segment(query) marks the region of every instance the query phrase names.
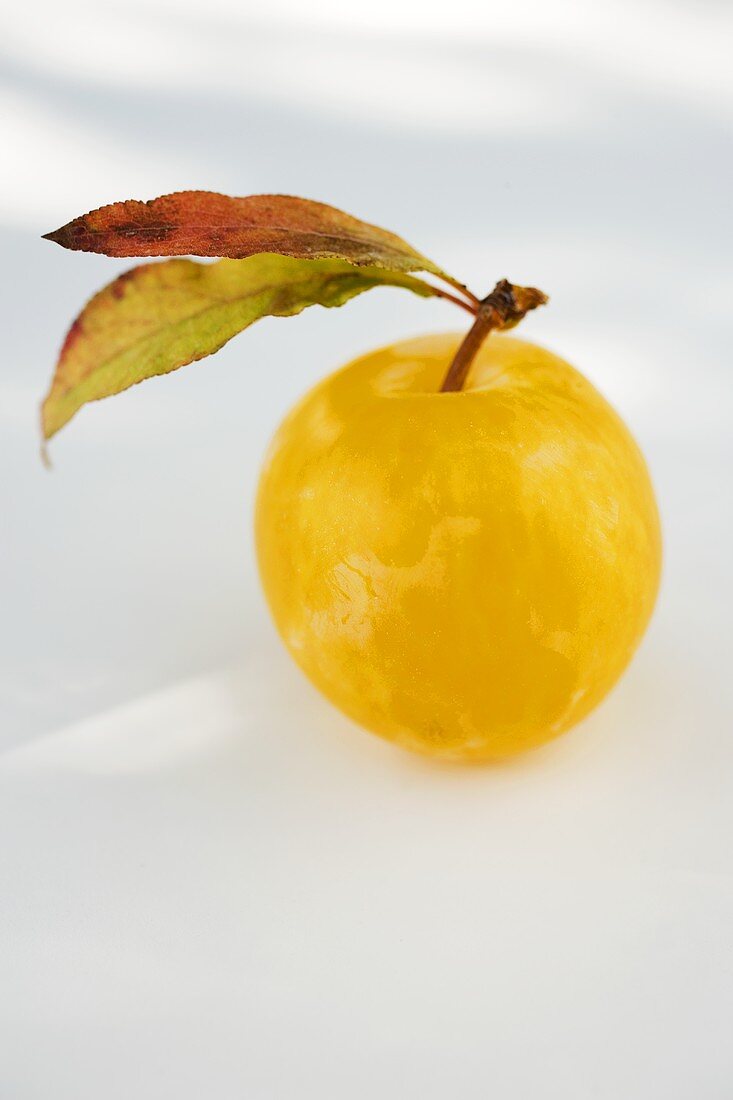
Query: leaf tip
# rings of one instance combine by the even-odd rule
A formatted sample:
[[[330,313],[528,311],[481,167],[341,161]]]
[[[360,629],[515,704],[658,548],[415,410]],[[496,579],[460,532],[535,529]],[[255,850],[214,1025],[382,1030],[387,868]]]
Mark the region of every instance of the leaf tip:
[[[41,461],[45,469],[52,470],[52,464],[48,449],[48,442],[51,437],[52,433],[48,431],[46,416],[46,405],[48,397],[40,404],[39,415],[40,437],[39,451]]]

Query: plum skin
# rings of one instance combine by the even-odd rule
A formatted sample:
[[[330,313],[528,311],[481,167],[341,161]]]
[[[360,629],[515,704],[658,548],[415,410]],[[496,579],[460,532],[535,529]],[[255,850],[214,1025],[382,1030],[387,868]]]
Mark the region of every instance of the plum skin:
[[[256,547],[262,583],[278,631],[298,665],[329,700],[364,727],[408,749],[451,760],[499,760],[551,740],[584,717],[610,690],[629,662],[648,624],[659,587],[662,539],[654,493],[644,458],[620,417],[584,376],[554,354],[520,339],[494,334],[481,348],[462,392],[440,393],[440,383],[462,337],[444,333],[403,342],[363,356],[320,382],[287,416],[272,441],[262,470],[255,512]]]

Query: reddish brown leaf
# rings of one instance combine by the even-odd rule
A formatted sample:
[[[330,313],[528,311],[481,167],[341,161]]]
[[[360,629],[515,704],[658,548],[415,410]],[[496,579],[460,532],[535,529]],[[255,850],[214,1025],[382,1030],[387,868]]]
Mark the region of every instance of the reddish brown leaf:
[[[303,259],[341,259],[357,266],[367,266],[402,272],[423,270],[445,279],[457,288],[462,286],[395,234],[362,221],[331,206],[289,195],[257,195],[237,198],[206,191],[186,191],[162,196],[147,202],[129,200],[105,206],[73,220],[45,238],[71,249],[122,257],[194,255],[212,257],[243,258],[262,253],[273,253]]]

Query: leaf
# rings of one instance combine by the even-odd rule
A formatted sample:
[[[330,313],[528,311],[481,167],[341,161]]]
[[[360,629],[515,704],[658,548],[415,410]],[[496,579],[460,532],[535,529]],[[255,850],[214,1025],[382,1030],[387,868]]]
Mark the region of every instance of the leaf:
[[[62,348],[51,387],[42,407],[43,438],[50,439],[84,404],[122,391],[140,381],[169,372],[213,353],[250,324],[266,316],[292,316],[311,305],[338,306],[366,290],[381,285],[401,286],[427,298],[441,292],[411,275],[368,267],[357,268],[342,260],[302,260],[267,254],[240,260],[225,259],[209,265],[181,259],[142,265],[120,276],[91,299],[69,330]]]
[[[107,205],[73,220],[45,237],[69,249],[123,257],[190,255],[212,257],[243,258],[262,253],[273,253],[304,259],[341,259],[357,266],[367,266],[402,272],[422,270],[437,276],[462,289],[462,285],[395,234],[362,221],[331,206],[298,197],[282,195],[260,195],[233,197],[206,191],[182,191],[147,201],[130,200]]]

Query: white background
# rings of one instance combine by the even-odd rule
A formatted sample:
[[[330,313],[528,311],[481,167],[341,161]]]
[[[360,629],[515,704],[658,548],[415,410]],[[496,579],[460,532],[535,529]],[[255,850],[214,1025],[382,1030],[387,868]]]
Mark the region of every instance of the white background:
[[[8,5],[0,32],[0,107],[3,354],[0,381],[0,1098],[10,1100],[352,1097],[648,1100],[729,1097],[733,1091],[731,964],[731,551],[730,210],[731,164],[730,7],[679,0],[354,5],[182,0],[90,6],[74,3]],[[260,456],[281,415],[316,378],[377,343],[465,323],[450,306],[379,290],[338,311],[260,323],[215,357],[83,411],[52,446],[53,472],[39,464],[36,413],[66,327],[88,296],[130,262],[61,252],[39,235],[101,203],[195,186],[237,194],[282,190],[322,199],[396,231],[484,293],[500,275],[548,289],[552,306],[526,321],[524,333],[574,361],[618,407],[642,443],[658,490],[666,540],[665,579],[656,617],[635,663],[610,699],[578,729],[551,747],[499,769],[439,768],[380,743],[331,710],[283,655],[265,612],[254,569],[249,518]]]

